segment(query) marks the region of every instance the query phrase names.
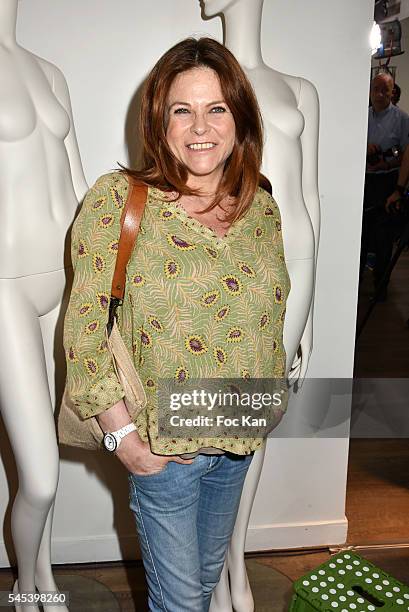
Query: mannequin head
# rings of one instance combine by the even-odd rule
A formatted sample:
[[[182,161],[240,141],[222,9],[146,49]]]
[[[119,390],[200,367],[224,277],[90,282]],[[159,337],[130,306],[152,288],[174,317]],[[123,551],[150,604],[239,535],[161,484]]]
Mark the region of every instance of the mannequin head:
[[[201,4],[203,9],[204,15],[207,17],[212,17],[219,14],[224,12],[232,6],[236,4],[250,4],[254,5],[258,0],[201,0]]]

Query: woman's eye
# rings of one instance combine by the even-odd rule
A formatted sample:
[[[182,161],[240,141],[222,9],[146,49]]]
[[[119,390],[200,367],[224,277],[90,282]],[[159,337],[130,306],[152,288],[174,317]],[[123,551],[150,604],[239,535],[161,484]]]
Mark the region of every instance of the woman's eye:
[[[227,109],[223,107],[219,106],[218,106],[211,108],[211,112],[216,113],[222,113],[227,112]]]
[[[186,108],[181,107],[174,110],[174,114],[182,114],[189,113],[189,110]]]

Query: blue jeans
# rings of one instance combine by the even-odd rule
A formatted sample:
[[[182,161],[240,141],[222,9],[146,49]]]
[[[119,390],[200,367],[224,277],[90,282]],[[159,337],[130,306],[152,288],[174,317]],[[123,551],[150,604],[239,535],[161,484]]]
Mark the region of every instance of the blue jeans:
[[[245,477],[253,455],[240,456],[231,454],[217,455],[199,454],[191,464],[180,464],[170,461],[160,473],[144,476],[130,474],[130,507],[135,517],[148,586],[149,612],[208,612],[212,593],[219,580],[228,546],[234,526]]]

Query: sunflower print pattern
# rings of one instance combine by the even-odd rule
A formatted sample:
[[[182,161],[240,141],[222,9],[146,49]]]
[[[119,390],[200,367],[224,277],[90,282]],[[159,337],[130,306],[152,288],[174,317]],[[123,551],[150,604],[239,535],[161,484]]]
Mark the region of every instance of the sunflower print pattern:
[[[264,438],[197,438],[171,440],[158,436],[157,415],[157,391],[160,378],[173,379],[181,391],[187,380],[198,378],[281,378],[285,371],[285,353],[282,341],[286,302],[290,288],[284,257],[279,209],[271,196],[260,187],[247,214],[229,228],[228,235],[221,239],[209,228],[189,216],[177,201],[170,201],[164,192],[150,186],[138,240],[127,268],[127,285],[119,322],[122,336],[148,393],[148,404],[135,420],[140,437],[150,443],[153,452],[166,455],[193,452],[203,447],[214,447],[241,455],[248,454],[264,445]],[[64,345],[66,353],[68,391],[84,419],[102,412],[123,398],[124,392],[116,376],[109,352],[104,350],[110,291],[115,264],[121,214],[128,194],[128,181],[122,173],[110,173],[100,178],[88,192],[72,230],[72,261],[75,274],[64,330]]]

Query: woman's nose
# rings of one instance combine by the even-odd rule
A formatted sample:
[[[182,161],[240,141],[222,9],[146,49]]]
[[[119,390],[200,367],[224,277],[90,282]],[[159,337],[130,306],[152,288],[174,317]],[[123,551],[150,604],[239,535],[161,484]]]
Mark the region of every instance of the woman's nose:
[[[206,132],[207,128],[207,124],[206,120],[205,115],[201,113],[196,113],[198,114],[194,115],[194,119],[190,130],[198,135],[200,135]]]

